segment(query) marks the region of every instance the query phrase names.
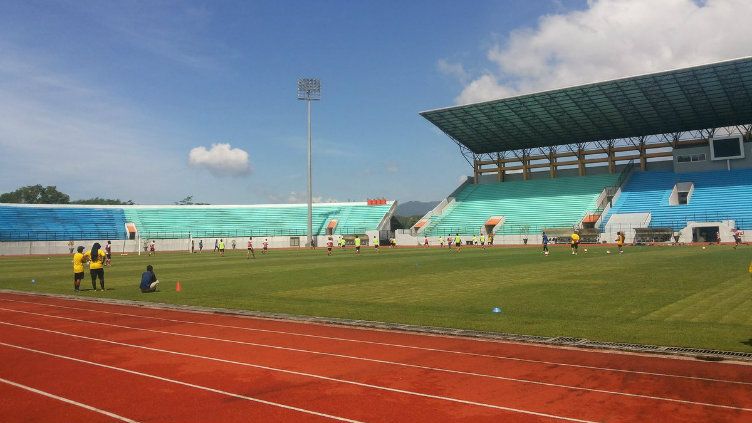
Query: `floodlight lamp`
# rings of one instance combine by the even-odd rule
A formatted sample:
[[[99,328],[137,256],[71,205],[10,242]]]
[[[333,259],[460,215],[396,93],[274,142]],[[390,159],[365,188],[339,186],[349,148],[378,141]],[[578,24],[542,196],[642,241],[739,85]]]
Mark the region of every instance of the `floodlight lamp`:
[[[320,100],[321,95],[320,90],[321,87],[320,80],[315,78],[304,78],[298,79],[297,86],[297,98],[300,100]]]

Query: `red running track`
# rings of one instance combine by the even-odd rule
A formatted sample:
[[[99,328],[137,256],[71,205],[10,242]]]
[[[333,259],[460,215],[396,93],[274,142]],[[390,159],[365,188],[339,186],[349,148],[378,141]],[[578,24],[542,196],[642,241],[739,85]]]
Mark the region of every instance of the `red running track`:
[[[694,360],[436,336],[126,305],[2,292],[0,302],[0,413],[6,421],[232,422],[237,421],[472,422],[752,422],[752,366],[739,363],[711,363]]]

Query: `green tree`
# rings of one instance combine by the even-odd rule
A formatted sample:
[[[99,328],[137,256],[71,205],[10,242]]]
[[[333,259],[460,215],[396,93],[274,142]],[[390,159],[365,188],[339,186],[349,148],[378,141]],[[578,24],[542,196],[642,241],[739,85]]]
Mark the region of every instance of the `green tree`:
[[[95,198],[75,200],[70,202],[72,204],[95,205],[134,205],[135,203],[131,200],[125,201],[125,202],[118,199],[109,199],[97,197],[93,197]]]
[[[56,186],[48,186],[44,187],[39,184],[36,185],[21,187],[14,191],[0,195],[0,203],[13,203],[36,204],[67,204],[71,201],[68,195],[57,190]]]

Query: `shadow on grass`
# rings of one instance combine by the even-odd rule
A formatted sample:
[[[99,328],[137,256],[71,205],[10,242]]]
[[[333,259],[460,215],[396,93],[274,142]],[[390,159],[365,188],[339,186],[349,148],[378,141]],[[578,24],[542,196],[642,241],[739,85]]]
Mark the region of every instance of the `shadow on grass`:
[[[743,341],[740,343],[750,346],[752,346],[752,338],[745,341]]]

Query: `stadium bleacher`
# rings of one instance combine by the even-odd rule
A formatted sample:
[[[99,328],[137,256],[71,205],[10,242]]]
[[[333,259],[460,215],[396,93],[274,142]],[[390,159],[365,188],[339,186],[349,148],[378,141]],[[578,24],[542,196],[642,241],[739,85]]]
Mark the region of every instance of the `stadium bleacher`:
[[[141,233],[147,233],[151,237],[170,237],[174,234],[190,232],[195,236],[219,236],[250,235],[259,236],[302,235],[307,232],[307,207],[303,205],[262,205],[264,206],[212,207],[137,207],[124,209],[127,222],[133,222]],[[312,210],[313,229],[314,235],[325,235],[328,223],[335,219],[337,223],[332,234],[342,234],[363,233],[368,230],[375,230],[389,211],[392,203],[380,205],[368,205],[364,203],[348,203],[316,204]]]
[[[740,170],[684,173],[676,173],[669,171],[660,171],[634,172],[603,221],[607,223],[614,214],[651,213],[649,227],[667,227],[678,229],[685,227],[689,221],[701,222],[705,221],[712,222],[726,220],[734,220],[739,227],[752,228],[752,169],[738,169]],[[692,194],[687,204],[670,205],[670,197],[677,183],[693,183]]]
[[[109,207],[0,205],[0,241],[92,239],[126,239],[125,222],[133,223],[141,235],[156,238],[183,238],[190,232],[195,236],[242,236],[246,235],[265,236],[304,235],[307,231],[307,205],[223,206],[139,206]],[[337,220],[333,234],[354,234],[376,229],[391,209],[394,202],[370,205],[365,202],[347,203],[315,204],[313,210],[313,235],[325,235],[332,220]]]
[[[563,177],[552,179],[536,179],[525,181],[514,181],[486,184],[468,184],[456,195],[455,200],[440,213],[431,216],[422,233],[428,236],[434,236],[458,233],[465,235],[477,234],[491,216],[504,216],[504,223],[496,234],[518,234],[542,228],[567,227],[578,225],[587,212],[595,209],[595,202],[605,187],[613,185],[619,179],[619,174],[602,174],[602,175]]]
[[[32,241],[82,239],[121,239],[125,238],[124,215],[122,208],[71,207],[49,206],[20,206],[0,205],[0,241]]]

